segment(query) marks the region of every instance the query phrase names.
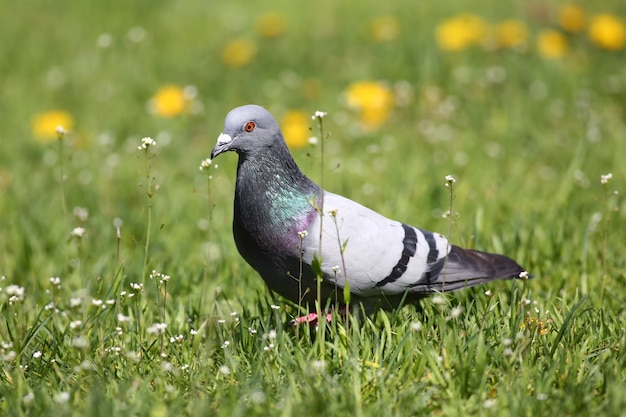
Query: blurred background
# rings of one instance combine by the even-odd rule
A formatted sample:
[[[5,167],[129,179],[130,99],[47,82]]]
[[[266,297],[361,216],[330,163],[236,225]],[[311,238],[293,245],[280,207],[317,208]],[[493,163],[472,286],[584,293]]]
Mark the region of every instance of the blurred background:
[[[212,165],[208,175],[197,168],[207,158],[230,108],[254,102],[268,108],[276,117],[300,167],[315,180],[320,180],[319,133],[310,118],[315,110],[326,111],[327,158],[324,162],[326,188],[346,195],[393,218],[445,233],[449,221],[441,217],[449,204],[443,176],[453,174],[458,180],[452,213],[458,214],[451,238],[458,243],[510,254],[538,274],[576,264],[582,268],[599,257],[592,240],[602,241],[611,214],[611,227],[624,224],[623,206],[611,187],[625,176],[626,5],[618,0],[577,3],[530,1],[397,1],[372,4],[330,1],[133,1],[86,2],[34,1],[3,3],[0,69],[0,227],[0,272],[19,282],[45,282],[49,276],[73,271],[72,261],[61,262],[73,227],[85,227],[86,268],[92,276],[106,275],[115,257],[115,225],[121,225],[122,253],[130,275],[139,273],[146,230],[146,164],[137,148],[143,136],[156,140],[149,174],[155,177],[153,260],[191,276],[181,290],[202,280],[202,269],[215,263],[232,271],[247,268],[235,254],[230,229],[236,158],[229,154]],[[549,285],[588,285],[585,278],[564,274]],[[69,131],[60,142],[56,130],[59,125]],[[601,175],[613,174],[609,185],[600,183]],[[608,242],[623,244],[620,237],[610,236]]]

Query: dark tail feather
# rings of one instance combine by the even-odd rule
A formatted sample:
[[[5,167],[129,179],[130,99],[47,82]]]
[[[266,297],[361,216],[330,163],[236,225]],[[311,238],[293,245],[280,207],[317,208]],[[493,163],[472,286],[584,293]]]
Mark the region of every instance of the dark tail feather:
[[[438,275],[433,274],[427,282],[422,282],[412,290],[415,292],[436,292],[453,291],[481,284],[499,279],[531,278],[523,267],[510,258],[503,255],[487,253],[469,249],[463,249],[453,245],[446,259],[441,259],[436,263],[442,263],[436,267]]]

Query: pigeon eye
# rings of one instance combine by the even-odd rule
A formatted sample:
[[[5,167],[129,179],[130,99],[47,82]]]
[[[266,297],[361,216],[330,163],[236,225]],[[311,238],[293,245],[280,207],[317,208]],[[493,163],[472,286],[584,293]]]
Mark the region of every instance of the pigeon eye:
[[[246,132],[250,132],[253,131],[256,126],[255,122],[251,121],[250,121],[245,124],[244,129]]]

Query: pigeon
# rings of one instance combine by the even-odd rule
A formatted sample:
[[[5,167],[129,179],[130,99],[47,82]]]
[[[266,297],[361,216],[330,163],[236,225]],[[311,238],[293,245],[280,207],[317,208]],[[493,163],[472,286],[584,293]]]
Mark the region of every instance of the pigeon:
[[[238,251],[247,263],[259,273],[270,289],[298,305],[314,306],[316,300],[322,300],[322,306],[335,302],[341,307],[358,302],[367,313],[381,309],[394,309],[406,302],[416,302],[431,294],[463,289],[498,279],[528,278],[527,270],[508,257],[455,246],[442,235],[392,220],[348,198],[326,191],[302,173],[290,153],[278,124],[270,112],[258,105],[244,105],[229,112],[225,119],[224,128],[211,152],[212,159],[227,151],[238,153],[238,161],[234,201],[233,235]],[[321,274],[321,283],[316,279]]]

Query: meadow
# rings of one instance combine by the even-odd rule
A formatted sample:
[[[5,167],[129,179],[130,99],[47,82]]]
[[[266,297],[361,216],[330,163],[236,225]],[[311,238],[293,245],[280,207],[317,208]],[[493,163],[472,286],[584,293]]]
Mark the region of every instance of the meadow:
[[[0,414],[10,416],[210,415],[231,416],[349,415],[354,416],[473,415],[496,416],[586,415],[623,416],[626,411],[626,204],[623,197],[626,174],[626,6],[615,0],[582,4],[480,1],[422,2],[403,0],[368,5],[334,1],[304,2],[187,1],[83,2],[29,0],[2,4],[0,73]],[[528,269],[535,279],[507,281],[432,297],[417,306],[325,323],[316,330],[287,324],[302,311],[270,291],[236,251],[231,232],[236,156],[232,153],[207,162],[228,110],[248,102],[263,105],[279,120],[297,164],[314,180],[393,219],[445,234],[457,245],[510,255]],[[322,138],[310,115],[327,111]],[[452,191],[444,185],[447,174],[457,179]]]

